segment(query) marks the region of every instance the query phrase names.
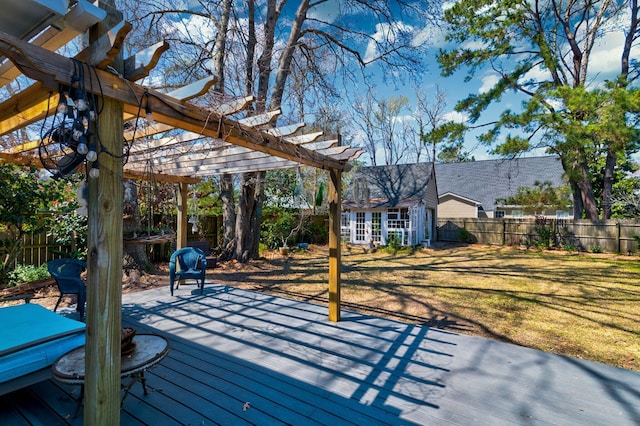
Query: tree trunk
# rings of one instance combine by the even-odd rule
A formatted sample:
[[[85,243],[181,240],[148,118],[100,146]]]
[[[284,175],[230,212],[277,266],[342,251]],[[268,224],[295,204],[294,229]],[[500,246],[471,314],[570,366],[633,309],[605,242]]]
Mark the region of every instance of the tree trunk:
[[[262,216],[261,215],[265,197],[264,190],[266,173],[264,170],[256,173],[255,211],[251,219],[252,234],[253,236],[249,249],[251,253],[251,258],[255,259],[259,257],[260,229]]]
[[[235,254],[234,258],[243,263],[251,259],[254,252],[254,247],[255,235],[253,234],[255,223],[254,216],[256,215],[257,201],[257,193],[256,189],[257,173],[243,173],[241,180],[238,203],[238,211],[236,221],[236,228],[235,232],[236,236]]]
[[[291,26],[291,30],[288,41],[280,58],[273,89],[273,93],[271,98],[270,105],[271,109],[280,108],[286,83],[291,73],[291,64],[296,47],[301,37],[303,24],[307,17],[307,13],[310,7],[310,0],[302,0],[296,12],[295,18]]]
[[[597,205],[595,199],[587,165],[582,161],[579,166],[580,168],[580,178],[578,182],[585,213],[587,219],[592,220],[599,220]]]
[[[254,66],[255,50],[257,42],[255,27],[255,4],[254,0],[248,0],[247,3],[248,27],[247,49],[247,56],[245,66],[245,91],[246,95],[252,95],[254,87]]]
[[[225,73],[226,45],[229,20],[231,12],[232,2],[231,0],[224,0],[222,3],[222,11],[220,20],[217,26],[218,31],[215,40],[215,45],[213,54],[217,80],[215,84],[215,90],[221,93],[225,93]]]
[[[134,232],[141,233],[142,223],[139,203],[138,200],[138,189],[136,183],[128,179],[124,179],[123,208],[123,234],[127,235]],[[145,244],[124,244],[123,263],[123,269],[128,273],[132,270],[136,270],[140,272],[154,270],[153,264],[149,260],[147,254]]]
[[[223,235],[222,250],[220,254],[220,260],[228,260],[233,258],[235,249],[235,223],[236,219],[235,208],[235,202],[233,182],[233,176],[229,174],[225,174],[221,176],[220,185],[220,194],[222,202],[223,220]],[[223,9],[219,23],[217,27],[218,31],[215,41],[214,55],[215,72],[217,79],[215,86],[215,90],[221,93],[225,93],[225,70],[226,44],[229,20],[231,12],[232,4],[231,0],[224,0],[222,4]]]
[[[236,220],[235,235],[235,259],[243,263],[259,256],[259,244],[261,211],[264,199],[263,191],[265,172],[244,173],[241,179]],[[276,0],[267,0],[267,18],[264,25],[264,48],[258,61],[258,86],[256,100],[256,112],[261,113],[266,111],[266,101],[271,75],[271,63],[275,38],[275,32],[276,24],[284,2],[278,8]],[[248,47],[248,57],[253,57],[256,42],[255,38],[249,40]],[[251,70],[253,63],[247,62],[247,76],[253,75]],[[251,29],[255,24],[250,16],[250,35],[255,33]],[[250,0],[250,10],[253,10],[253,1]],[[252,86],[248,83],[247,90]]]
[[[570,182],[571,187],[573,196],[574,212],[574,219],[581,219],[584,211],[584,207],[582,202],[582,198],[580,188],[576,182]]]
[[[267,0],[267,16],[264,25],[264,44],[262,53],[257,62],[258,70],[258,85],[256,97],[257,110],[258,114],[266,111],[266,102],[271,76],[272,69],[271,64],[275,42],[275,34],[276,24],[281,10],[277,6],[277,0]]]
[[[603,180],[603,187],[601,205],[602,203],[602,220],[611,219],[611,210],[612,190],[614,178],[614,171],[617,160],[615,152],[609,147],[606,159]]]
[[[220,255],[220,260],[228,260],[233,258],[235,253],[235,235],[236,217],[234,191],[233,180],[233,176],[229,174],[224,174],[221,178],[221,188],[220,192],[223,206],[223,239],[222,252]]]

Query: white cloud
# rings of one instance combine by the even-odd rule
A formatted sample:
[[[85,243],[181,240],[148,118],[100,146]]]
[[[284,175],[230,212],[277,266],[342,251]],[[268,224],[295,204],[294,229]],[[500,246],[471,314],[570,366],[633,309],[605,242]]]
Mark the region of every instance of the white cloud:
[[[464,43],[463,43],[462,47],[463,49],[474,50],[482,50],[486,48],[487,44],[486,42],[479,40],[471,40],[473,41],[468,41]]]
[[[542,67],[538,65],[527,72],[520,80],[520,82],[531,80],[537,82],[542,81],[546,81],[551,79],[551,75],[548,69]]]
[[[394,118],[394,121],[400,124],[410,125],[410,124],[415,122],[416,120],[414,116],[410,114],[402,114],[404,115],[399,115]]]
[[[401,32],[409,32],[413,31],[413,27],[401,22],[397,22],[393,23],[380,23],[376,24],[376,32],[371,36],[372,40],[368,43],[365,51],[364,60],[365,62],[369,62],[377,58],[379,55],[377,48],[376,43],[384,43],[388,42],[391,43],[395,42],[397,34]]]
[[[456,111],[451,111],[446,113],[442,116],[443,121],[450,121],[458,123],[464,123],[468,121],[469,119],[468,115],[464,113]]]
[[[458,1],[446,1],[442,3],[442,10],[445,11],[453,7],[457,2]]]
[[[430,25],[416,31],[413,39],[412,44],[415,47],[420,46],[423,44],[428,44],[432,46],[439,47],[444,46],[445,42],[445,36],[441,29]]]
[[[485,93],[495,86],[495,85],[499,80],[499,76],[495,74],[491,74],[482,78],[482,84],[480,88],[478,90],[479,93]]]
[[[589,75],[619,73],[621,66],[621,55],[624,42],[624,36],[623,31],[608,31],[604,36],[594,47],[591,54],[589,66]]]
[[[170,21],[170,23],[165,23],[165,32],[169,34],[176,32],[180,33],[184,37],[188,36],[193,39],[203,44],[215,38],[216,31],[212,21],[204,17],[193,15],[189,15],[189,17],[178,21]]]

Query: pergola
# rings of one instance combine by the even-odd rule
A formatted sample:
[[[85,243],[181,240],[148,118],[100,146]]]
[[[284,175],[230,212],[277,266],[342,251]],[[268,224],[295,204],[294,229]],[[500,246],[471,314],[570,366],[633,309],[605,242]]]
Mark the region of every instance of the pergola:
[[[322,132],[300,134],[301,123],[278,128],[271,125],[281,112],[275,111],[233,119],[254,100],[251,96],[205,109],[190,101],[208,91],[214,82],[213,77],[194,82],[169,93],[162,93],[136,83],[147,75],[169,46],[162,41],[124,60],[120,49],[132,25],[122,21],[119,13],[109,7],[112,2],[104,1],[101,9],[85,0],[57,0],[10,0],[15,11],[9,19],[0,19],[0,53],[6,60],[0,64],[0,88],[23,74],[36,82],[0,104],[0,135],[4,136],[40,121],[54,112],[58,102],[58,88],[81,83],[105,100],[97,130],[104,148],[114,155],[99,155],[100,174],[98,179],[89,179],[88,236],[87,325],[85,403],[85,424],[115,424],[119,423],[120,357],[123,178],[152,179],[179,184],[177,247],[186,245],[188,185],[209,176],[295,167],[305,165],[329,171],[329,321],[340,321],[340,243],[341,173],[350,169],[350,162],[361,154],[361,150],[340,145],[339,139],[322,140]],[[35,140],[0,151],[1,161],[42,166],[37,154],[40,141]],[[90,45],[71,59],[54,52],[85,31],[89,31]],[[139,115],[143,98],[152,110],[154,124],[133,129],[123,126]],[[91,68],[82,82],[72,81],[71,72],[78,63]],[[129,158],[125,165],[119,156],[123,153],[123,140],[130,142]],[[181,130],[170,137],[150,137],[172,129]]]

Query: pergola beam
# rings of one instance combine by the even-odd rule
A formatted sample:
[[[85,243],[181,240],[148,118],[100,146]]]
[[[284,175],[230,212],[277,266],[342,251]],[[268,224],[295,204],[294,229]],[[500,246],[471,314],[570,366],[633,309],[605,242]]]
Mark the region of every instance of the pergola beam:
[[[257,133],[249,127],[186,102],[181,102],[172,97],[143,87],[131,82],[124,82],[121,77],[96,68],[95,73],[100,82],[101,93],[89,80],[89,76],[86,76],[85,88],[93,88],[94,93],[124,103],[124,112],[137,115],[140,107],[139,102],[145,98],[150,101],[155,121],[218,139],[222,139],[230,143],[274,156],[296,161],[308,166],[325,169],[349,170],[351,166],[343,161],[337,161],[331,158],[292,144],[265,132]],[[71,59],[29,44],[6,33],[0,33],[0,51],[12,60],[24,74],[31,78],[45,81],[49,83],[71,85],[70,71],[74,65]]]

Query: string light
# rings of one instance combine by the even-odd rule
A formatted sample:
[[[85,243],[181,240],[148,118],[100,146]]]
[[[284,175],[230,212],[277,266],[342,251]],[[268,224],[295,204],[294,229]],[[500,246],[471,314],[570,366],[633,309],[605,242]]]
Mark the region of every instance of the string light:
[[[94,161],[91,168],[89,172],[89,177],[96,179],[99,177],[99,166],[97,161]]]
[[[91,166],[88,174],[91,178],[99,176],[97,159],[101,148],[98,136],[93,134],[90,124],[95,122],[97,115],[97,103],[93,95],[89,96],[85,87],[84,64],[74,61],[74,69],[70,86],[59,85],[59,99],[56,114],[51,117],[49,130],[41,134],[41,142],[39,148],[39,154],[43,165],[56,177],[62,177],[73,172],[83,162],[87,167]],[[100,147],[97,151],[96,147]]]

